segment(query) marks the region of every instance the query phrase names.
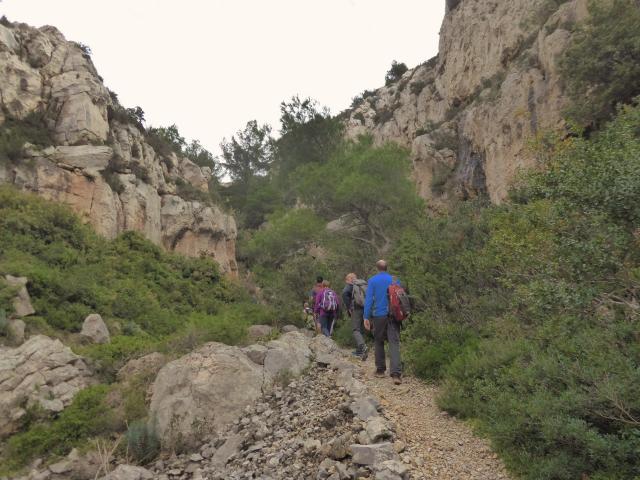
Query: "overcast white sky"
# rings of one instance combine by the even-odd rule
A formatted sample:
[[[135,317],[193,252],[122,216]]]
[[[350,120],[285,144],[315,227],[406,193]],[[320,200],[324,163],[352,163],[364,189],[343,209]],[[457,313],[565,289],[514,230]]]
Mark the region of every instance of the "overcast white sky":
[[[437,54],[438,34],[444,11],[445,0],[41,0],[2,0],[0,12],[12,20],[38,26],[50,24],[59,28],[67,38],[90,46],[96,66],[107,86],[118,94],[124,106],[140,105],[146,113],[147,125],[177,125],[184,136],[201,140],[204,145],[217,154],[220,140],[230,136],[252,119],[271,124],[277,132],[280,102],[296,94],[313,97],[336,113],[348,107],[353,97],[364,90],[380,87],[392,60],[404,61],[410,68]]]

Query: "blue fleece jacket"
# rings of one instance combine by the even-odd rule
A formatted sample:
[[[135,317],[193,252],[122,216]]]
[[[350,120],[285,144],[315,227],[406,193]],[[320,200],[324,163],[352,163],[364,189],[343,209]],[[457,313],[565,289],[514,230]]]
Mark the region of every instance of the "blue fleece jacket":
[[[373,317],[380,317],[385,316],[389,313],[388,296],[388,288],[393,282],[392,276],[386,272],[380,272],[368,280],[368,285],[365,300],[364,319],[370,319]]]

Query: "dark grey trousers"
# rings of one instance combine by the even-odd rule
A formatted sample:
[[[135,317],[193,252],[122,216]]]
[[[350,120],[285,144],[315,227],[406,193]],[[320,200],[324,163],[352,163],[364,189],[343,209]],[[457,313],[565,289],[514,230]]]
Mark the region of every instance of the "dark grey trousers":
[[[358,351],[361,352],[365,344],[365,341],[363,335],[363,329],[364,325],[363,318],[363,309],[358,307],[354,307],[351,316],[353,336]]]
[[[387,316],[382,317],[373,317],[372,322],[373,322],[375,349],[375,362],[377,370],[382,372],[386,371],[386,363],[384,343],[386,339],[389,344],[390,368],[390,374],[393,376],[400,376],[402,372],[402,367],[400,351],[400,326],[396,321]]]

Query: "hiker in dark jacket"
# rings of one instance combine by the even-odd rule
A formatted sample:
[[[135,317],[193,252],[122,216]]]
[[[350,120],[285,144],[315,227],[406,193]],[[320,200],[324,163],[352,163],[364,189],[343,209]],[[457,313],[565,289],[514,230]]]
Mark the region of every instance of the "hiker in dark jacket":
[[[330,281],[324,280],[322,284],[322,288],[316,294],[314,305],[314,311],[319,322],[322,333],[327,337],[331,337],[333,332],[333,328],[340,312],[340,301],[337,295],[330,288]],[[326,297],[326,292],[329,291],[333,294],[335,303],[334,308],[329,308],[322,303]]]
[[[351,321],[353,338],[356,344],[356,350],[351,353],[365,361],[368,355],[368,348],[363,337],[364,317],[363,318],[364,307],[355,301],[354,288],[361,288],[359,285],[366,283],[362,280],[358,285],[354,285],[358,280],[355,273],[349,273],[345,278],[345,286],[342,292],[342,303]]]
[[[388,296],[388,287],[394,283],[394,279],[387,271],[387,262],[380,259],[376,264],[378,273],[368,280],[364,312],[364,325],[367,330],[374,329],[376,376],[384,378],[386,370],[386,364],[384,344],[386,339],[389,344],[390,368],[391,376],[397,386],[401,383],[402,366],[400,352],[400,325],[390,316]]]

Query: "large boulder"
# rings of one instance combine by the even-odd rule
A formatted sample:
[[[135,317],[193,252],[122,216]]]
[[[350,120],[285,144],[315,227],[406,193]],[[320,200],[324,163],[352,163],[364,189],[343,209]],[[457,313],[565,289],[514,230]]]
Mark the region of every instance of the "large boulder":
[[[18,428],[22,417],[26,414],[29,407],[38,406],[46,411],[59,412],[70,403],[78,392],[93,383],[90,370],[82,359],[59,341],[42,335],[36,335],[17,348],[0,350],[0,423],[0,438],[10,435]]]
[[[80,334],[94,343],[102,344],[110,342],[110,333],[105,323],[99,314],[90,314],[84,320]]]
[[[32,305],[28,291],[26,287],[28,280],[26,277],[15,277],[11,275],[6,275],[5,280],[9,286],[17,289],[16,297],[13,300],[14,316],[19,317],[23,317],[35,314],[35,310]]]
[[[155,428],[165,447],[195,445],[209,435],[220,431],[243,415],[246,407],[270,391],[281,374],[298,375],[309,365],[311,356],[310,340],[299,332],[291,332],[263,346],[239,348],[216,343],[209,343],[194,352],[167,364],[160,370],[152,387],[150,411],[150,425]]]
[[[160,437],[164,446],[184,445],[195,444],[207,434],[215,431],[233,421],[242,413],[243,409],[262,395],[263,369],[251,360],[238,348],[216,343],[209,343],[197,350],[164,366],[158,374],[152,388],[152,396],[150,408],[150,421]]]
[[[125,382],[132,378],[142,376],[155,375],[166,362],[166,357],[164,354],[157,352],[153,352],[138,358],[130,360],[117,372],[117,379],[121,382]]]
[[[10,319],[7,325],[7,329],[9,336],[9,338],[14,345],[19,345],[23,343],[25,339],[25,332],[26,326],[25,322],[19,319]]]
[[[253,325],[248,328],[247,333],[248,338],[253,341],[263,339],[272,335],[274,331],[274,328],[268,325]]]
[[[266,345],[268,349],[264,359],[265,381],[268,382],[284,372],[287,372],[294,375],[299,375],[308,366],[311,356],[311,351],[309,347],[309,338],[298,332],[293,332],[282,335],[279,339],[271,341]]]

